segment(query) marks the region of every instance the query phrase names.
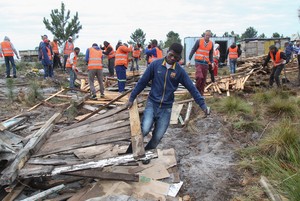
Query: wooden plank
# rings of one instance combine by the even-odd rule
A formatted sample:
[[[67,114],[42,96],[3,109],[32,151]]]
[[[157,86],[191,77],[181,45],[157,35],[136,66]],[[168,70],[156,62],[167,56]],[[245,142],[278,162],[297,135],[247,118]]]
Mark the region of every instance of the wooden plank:
[[[107,131],[97,133],[87,136],[89,137],[83,136],[78,138],[68,139],[64,141],[52,143],[53,142],[49,142],[43,146],[39,152],[35,155],[33,156],[36,156],[34,157],[47,155],[75,149],[90,146],[104,144],[118,141],[125,140],[130,138],[130,131],[129,133],[130,127],[128,126],[124,126],[126,127],[123,127]]]
[[[61,89],[61,90],[51,96],[47,98],[41,102],[37,104],[26,111],[30,111],[36,108],[42,104],[44,103],[42,102],[45,102],[51,99],[57,95],[65,91],[65,89]]]
[[[22,168],[18,173],[19,178],[25,179],[34,177],[35,175],[44,176],[45,176],[49,175],[54,168],[54,166],[48,165],[30,165]]]
[[[58,192],[64,188],[65,186],[66,185],[62,184],[61,185],[54,187],[42,192],[35,195],[22,200],[23,201],[35,201],[40,200],[53,193]]]
[[[55,113],[46,123],[40,130],[35,133],[22,150],[20,150],[16,157],[14,161],[2,171],[2,175],[0,179],[0,184],[3,185],[8,185],[12,183],[16,178],[19,170],[23,167],[25,163],[34,152],[38,151],[42,144],[45,142],[49,135],[52,131],[54,126],[53,123],[54,123],[60,119],[61,115],[60,113]]]
[[[43,201],[64,201],[71,197],[75,195],[75,193],[65,193],[63,194],[51,199],[46,199]]]
[[[86,85],[86,80],[84,79],[79,80],[81,81],[80,88],[82,91],[85,87]]]
[[[161,164],[154,164],[154,165],[140,172],[140,175],[147,176],[145,177],[151,178],[155,180],[163,179],[166,178],[170,177],[170,175],[165,166]]]
[[[87,177],[87,178],[102,179],[110,180],[127,181],[138,182],[139,180],[139,175],[135,174],[128,174],[113,172],[105,172],[97,170],[83,170],[81,171],[77,171],[73,172],[63,173],[64,174],[72,176]]]
[[[186,115],[184,121],[184,125],[186,125],[188,123],[190,116],[193,104],[193,102],[190,102],[189,101],[187,110]]]
[[[102,104],[106,104],[111,101],[107,100],[109,101],[101,100],[88,100],[84,102],[87,104],[96,104],[94,105],[100,104],[98,105]],[[126,103],[127,102],[115,101],[114,104],[117,105],[122,105]]]
[[[266,193],[270,199],[270,200],[275,201],[282,201],[281,197],[280,196],[276,191],[271,185],[268,181],[266,177],[262,176],[259,182],[263,188],[264,188]]]
[[[133,154],[134,157],[137,158],[143,157],[145,155],[145,151],[143,141],[143,135],[142,135],[140,119],[137,105],[137,101],[135,100],[132,106],[129,110],[130,121],[131,133],[131,138]]]
[[[113,144],[102,144],[104,145],[89,146],[91,147],[80,148],[75,150],[74,153],[75,154],[77,158],[82,159],[86,159],[96,157],[94,156],[99,155],[109,150],[112,150],[114,146]]]
[[[100,111],[108,107],[108,106],[116,101],[117,101],[131,92],[133,89],[131,89],[125,92],[121,95],[120,95],[106,104],[102,106],[95,111],[93,112],[89,115],[81,120],[82,121],[83,121],[91,117],[95,114],[96,114]]]
[[[183,104],[178,104],[174,103],[172,109],[172,111],[170,120],[170,124],[178,124],[178,118],[183,107]]]
[[[11,128],[20,124],[21,124],[27,120],[27,118],[25,117],[15,117],[17,118],[12,118],[7,120],[3,122],[1,122],[0,127],[0,131],[3,131]]]
[[[2,201],[14,201],[22,192],[25,187],[29,182],[29,180],[26,180],[22,183],[18,182],[17,186],[10,192],[4,197]]]
[[[125,155],[112,158],[104,159],[98,161],[94,161],[81,164],[78,164],[70,166],[55,167],[51,174],[52,176],[55,175],[64,173],[69,172],[73,172],[75,171],[89,169],[102,168],[106,166],[113,165],[125,164],[131,162],[136,161],[136,160],[133,156],[133,154],[127,154],[129,155]],[[150,159],[155,158],[158,156],[156,152],[151,151],[147,151],[145,154],[145,157],[138,160],[146,160]]]

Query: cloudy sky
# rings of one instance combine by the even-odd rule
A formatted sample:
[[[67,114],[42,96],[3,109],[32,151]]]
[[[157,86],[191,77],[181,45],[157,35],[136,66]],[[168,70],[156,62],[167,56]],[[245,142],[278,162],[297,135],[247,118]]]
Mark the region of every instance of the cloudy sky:
[[[108,1],[94,0],[64,0],[66,8],[70,10],[72,17],[77,11],[79,14],[79,19],[83,27],[79,33],[79,37],[75,42],[75,46],[80,47],[83,52],[95,42],[100,44],[105,40],[109,41],[114,46],[119,39],[125,42],[130,39],[130,35],[135,29],[140,28],[145,32],[147,41],[151,39],[166,40],[166,34],[171,30],[178,33],[182,39],[189,36],[199,36],[207,29],[221,36],[226,31],[240,34],[244,32],[248,26],[253,26],[258,32],[258,34],[265,33],[269,38],[275,31],[288,37],[295,33],[300,32],[300,22],[297,15],[297,11],[300,7],[300,0],[274,0],[270,1],[258,0],[249,0],[245,1],[237,0],[212,0],[208,1],[198,0],[152,0],[148,1],[136,0],[112,0]],[[41,34],[47,34],[52,41],[53,36],[45,27],[43,23],[43,17],[50,19],[50,13],[52,9],[60,8],[62,0],[32,0],[16,1],[18,0],[7,1],[1,0],[0,9],[0,41],[6,36],[9,36],[17,50],[33,49],[39,45]]]

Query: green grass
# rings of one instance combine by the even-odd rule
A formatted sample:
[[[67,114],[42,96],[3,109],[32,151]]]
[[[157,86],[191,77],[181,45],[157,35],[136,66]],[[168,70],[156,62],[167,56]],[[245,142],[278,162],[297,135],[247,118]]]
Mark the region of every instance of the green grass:
[[[41,91],[40,85],[38,81],[37,80],[33,80],[31,81],[30,82],[29,87],[29,91],[26,97],[26,103],[31,106],[32,105],[36,104],[39,101],[43,99],[43,97],[40,91]]]
[[[262,131],[263,127],[262,123],[260,123],[262,122],[256,119],[253,121],[248,121],[241,119],[237,122],[233,123],[234,128],[238,130],[241,130],[249,132],[249,131],[256,132]]]
[[[299,115],[299,108],[297,104],[297,102],[295,102],[295,99],[284,99],[276,97],[267,105],[267,110],[270,115],[274,115],[287,117],[292,118],[298,115]]]
[[[230,114],[243,113],[250,113],[251,111],[251,105],[250,105],[244,100],[238,97],[231,96],[223,99],[221,99],[220,104],[219,110],[224,113]]]
[[[70,106],[66,111],[66,114],[67,120],[69,123],[73,121],[77,115],[78,113],[77,107],[76,103],[72,100],[71,99]]]

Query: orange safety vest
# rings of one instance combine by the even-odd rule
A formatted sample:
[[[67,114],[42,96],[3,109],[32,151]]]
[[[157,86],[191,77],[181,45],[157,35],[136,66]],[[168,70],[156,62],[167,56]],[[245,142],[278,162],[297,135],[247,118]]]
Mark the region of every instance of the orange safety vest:
[[[52,56],[50,48],[47,46],[46,45],[47,53],[49,60],[52,60]],[[44,54],[42,54],[42,59],[44,59]]]
[[[151,63],[156,60],[162,58],[163,58],[163,54],[162,50],[158,49],[160,48],[155,47],[156,51],[157,57],[153,56],[153,55],[149,57],[149,63]]]
[[[115,59],[115,66],[124,65],[127,69],[128,63],[128,54],[131,50],[132,49],[125,46],[124,47],[123,45],[119,47],[116,52]]]
[[[205,41],[202,37],[199,41],[199,47],[196,52],[195,56],[195,60],[202,61],[204,60],[205,61],[209,64],[210,64],[209,55],[209,53],[213,46],[213,44],[210,40],[206,46],[205,45]]]
[[[238,52],[238,47],[233,48],[229,47],[229,52],[228,56],[229,54],[229,59],[237,59],[238,58],[238,54],[237,50]]]
[[[66,67],[68,68],[72,68],[72,66],[70,62],[70,54],[69,56],[66,63]],[[73,59],[73,64],[76,68],[77,62],[77,56],[75,52],[74,51],[74,55],[75,55]]]
[[[269,53],[271,58],[273,62],[273,65],[274,67],[282,63],[281,62],[280,53],[283,51],[279,50],[278,50],[275,56],[275,59],[273,53],[269,52],[271,53]]]
[[[102,61],[102,51],[100,50],[98,50],[92,47],[90,48],[89,49],[89,57],[88,66],[88,70],[98,69],[102,69],[103,66]]]
[[[14,54],[13,50],[11,46],[11,43],[8,41],[3,41],[1,44],[2,49],[4,57],[5,56],[14,56]]]
[[[111,47],[112,49],[112,51],[107,55],[108,59],[114,58],[115,56],[115,52],[111,45],[109,44],[106,48],[105,46],[105,50],[106,52],[108,48]]]
[[[51,42],[50,44],[52,48],[53,53],[57,53],[58,55],[59,51],[57,42],[53,42],[55,41]]]
[[[133,52],[132,56],[135,58],[139,58],[140,57],[140,53],[141,53],[140,49],[137,49],[133,50]]]
[[[72,42],[69,46],[69,44],[68,40],[65,44],[64,55],[70,55],[70,54],[73,50],[74,49],[74,45]]]

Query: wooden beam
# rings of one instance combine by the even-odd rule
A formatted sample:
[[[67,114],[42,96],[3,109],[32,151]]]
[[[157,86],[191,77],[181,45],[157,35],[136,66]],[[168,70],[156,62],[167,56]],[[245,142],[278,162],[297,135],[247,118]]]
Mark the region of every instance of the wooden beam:
[[[136,158],[142,157],[145,155],[145,151],[143,141],[143,137],[141,129],[140,119],[137,105],[137,101],[135,100],[132,106],[129,110],[130,121],[131,133],[131,140],[132,144],[133,156]]]
[[[185,118],[184,122],[184,126],[185,125],[188,123],[192,109],[193,102],[189,102],[188,105],[188,106]]]
[[[43,104],[43,102],[45,102],[51,99],[57,95],[65,91],[65,89],[61,89],[61,90],[51,96],[47,98],[41,102],[37,104],[26,111],[30,111],[34,109]]]
[[[21,183],[19,182],[16,187],[13,188],[11,192],[10,192],[4,197],[2,201],[13,201],[18,197],[25,187],[29,182],[29,180],[25,180],[24,183]]]
[[[61,185],[54,187],[42,192],[27,198],[22,200],[23,201],[33,201],[42,200],[42,198],[44,198],[49,195],[53,193],[57,192],[63,189],[65,186],[66,185],[62,184]]]
[[[79,164],[68,166],[55,167],[51,174],[53,176],[59,174],[70,172],[71,172],[88,169],[102,168],[107,166],[114,165],[124,164],[135,161],[137,160],[133,157],[133,154],[127,154],[129,155],[124,155],[112,158],[103,159],[98,161],[94,161],[81,164]],[[145,157],[138,160],[146,160],[158,157],[156,150],[154,152],[152,151],[148,151],[145,153]]]
[[[102,106],[93,112],[91,113],[87,116],[82,119],[81,119],[80,123],[81,122],[87,119],[96,114],[103,109],[107,108],[109,105],[120,99],[125,96],[133,90],[134,89],[131,89],[129,90],[117,97],[106,104]]]
[[[81,170],[83,171],[79,171],[64,173],[62,174],[73,176],[84,177],[88,178],[101,179],[110,180],[127,181],[138,182],[139,180],[139,175],[137,174],[129,174],[113,172],[105,172],[97,170]]]
[[[39,131],[37,131],[27,143],[24,148],[19,151],[14,161],[2,171],[2,175],[0,179],[0,185],[10,185],[16,179],[18,175],[18,171],[22,168],[31,155],[39,149],[49,136],[53,129],[54,125],[53,123],[57,122],[60,119],[61,115],[60,113],[55,113],[43,126]]]

